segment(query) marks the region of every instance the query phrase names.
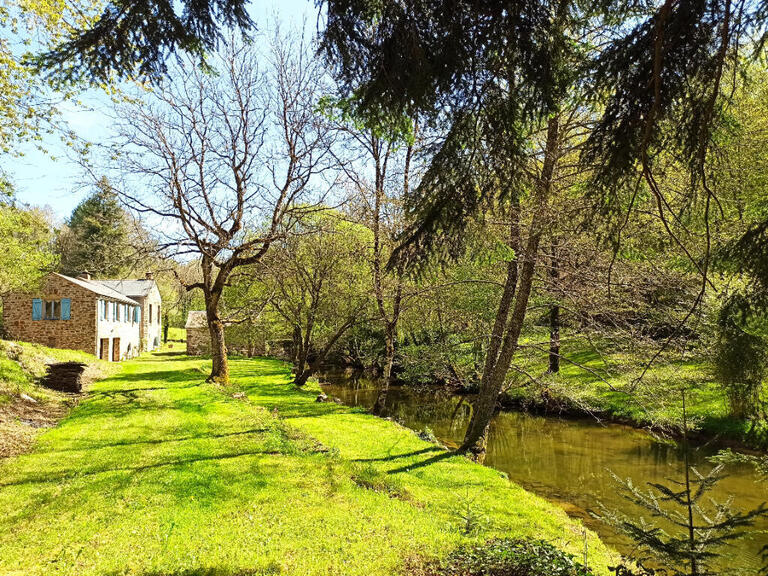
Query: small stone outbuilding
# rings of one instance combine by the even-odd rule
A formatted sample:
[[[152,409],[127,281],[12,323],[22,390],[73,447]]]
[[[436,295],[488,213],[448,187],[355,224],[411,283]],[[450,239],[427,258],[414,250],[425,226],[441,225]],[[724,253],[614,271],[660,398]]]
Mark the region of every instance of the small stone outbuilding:
[[[211,347],[210,335],[205,311],[189,311],[185,327],[186,331],[186,336],[187,354],[193,356],[210,355]]]

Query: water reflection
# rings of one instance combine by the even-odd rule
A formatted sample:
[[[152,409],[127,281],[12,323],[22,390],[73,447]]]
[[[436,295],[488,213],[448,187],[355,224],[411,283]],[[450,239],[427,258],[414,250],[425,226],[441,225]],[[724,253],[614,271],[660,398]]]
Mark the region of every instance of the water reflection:
[[[635,483],[652,482],[670,483],[670,479],[680,479],[683,473],[682,454],[677,446],[658,441],[646,432],[615,424],[602,425],[592,420],[577,420],[535,416],[513,412],[497,414],[490,427],[486,464],[507,473],[514,482],[561,505],[570,515],[578,517],[600,534],[604,541],[622,551],[630,550],[630,542],[589,514],[602,504],[630,515],[641,514],[640,510],[619,496],[611,472],[622,478],[632,478]],[[471,414],[470,400],[441,389],[396,387],[389,391],[384,416],[393,417],[412,429],[421,430],[428,426],[445,445],[457,446],[462,439]],[[752,509],[768,499],[767,483],[758,480],[750,466],[728,465],[727,476],[719,484],[711,496],[720,503],[731,497],[740,509]],[[335,371],[324,373],[324,388],[328,394],[338,397],[347,404],[372,408],[377,396],[377,383],[357,373]],[[756,574],[760,564],[759,550],[768,543],[768,520],[761,520],[750,539],[736,542],[727,549],[724,567],[742,569],[748,574]],[[713,468],[706,459],[716,451],[712,446],[699,446],[692,452],[692,461],[702,474]]]

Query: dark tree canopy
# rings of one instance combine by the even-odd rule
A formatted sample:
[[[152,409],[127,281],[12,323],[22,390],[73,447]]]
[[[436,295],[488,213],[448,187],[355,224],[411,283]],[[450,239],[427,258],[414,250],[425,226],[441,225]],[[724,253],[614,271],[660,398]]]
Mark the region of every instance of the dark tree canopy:
[[[596,181],[600,189],[623,184],[640,166],[650,172],[656,155],[669,150],[688,161],[694,183],[703,181],[705,160],[714,134],[721,124],[723,104],[746,53],[760,53],[765,41],[768,2],[745,0],[667,0],[661,4],[623,0],[592,2],[533,0],[483,2],[419,0],[400,2],[364,0],[328,0],[328,21],[322,46],[348,92],[356,97],[361,109],[425,114],[441,121],[445,137],[412,207],[415,225],[404,238],[406,245],[434,249],[461,228],[466,215],[478,213],[502,187],[514,187],[520,148],[530,118],[554,112],[569,86],[592,98],[592,106],[583,110],[598,122],[588,141],[583,159],[596,169]],[[485,178],[496,171],[498,180]]]
[[[101,14],[89,28],[74,31],[67,40],[55,49],[39,56],[37,64],[68,80],[86,79],[97,82],[107,81],[111,76],[159,79],[167,73],[166,58],[180,50],[204,56],[205,52],[214,50],[225,29],[236,27],[246,33],[255,26],[246,9],[249,0],[184,0],[177,2],[170,0],[116,0],[107,3]]]
[[[615,28],[605,49],[596,55],[587,82],[588,90],[600,105],[604,103],[603,113],[589,139],[585,157],[590,163],[600,167],[596,174],[598,183],[611,186],[619,183],[641,163],[648,169],[658,153],[671,149],[687,160],[694,177],[701,178],[712,135],[720,125],[722,106],[733,90],[734,78],[748,53],[760,54],[765,38],[768,3],[745,0],[667,0],[646,13],[633,28]]]
[[[523,0],[519,2],[414,0],[406,2],[381,2],[366,0],[330,0],[322,47],[348,95],[355,98],[361,115],[409,115],[439,128],[441,136],[432,151],[433,163],[409,202],[414,224],[403,235],[403,246],[394,256],[407,262],[426,252],[442,251],[443,255],[455,257],[467,219],[502,198],[519,193],[518,185],[527,139],[533,125],[557,109],[572,80],[573,43],[564,32],[581,13],[577,5],[569,0]]]

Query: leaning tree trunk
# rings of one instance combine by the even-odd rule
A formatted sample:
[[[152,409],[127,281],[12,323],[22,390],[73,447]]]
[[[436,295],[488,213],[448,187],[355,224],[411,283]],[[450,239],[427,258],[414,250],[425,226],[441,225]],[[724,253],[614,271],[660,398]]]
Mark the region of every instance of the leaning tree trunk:
[[[301,371],[297,371],[294,380],[294,384],[299,387],[304,386],[310,377],[316,373],[322,365],[328,355],[342,335],[354,324],[354,320],[351,319],[346,322],[336,331],[323,349],[318,352],[311,362],[305,361]],[[311,342],[305,341],[307,351],[310,348]]]
[[[556,301],[551,306],[549,315],[550,333],[549,356],[549,368],[548,372],[552,374],[558,374],[560,367],[560,307]],[[553,291],[557,291],[559,278],[559,264],[556,249],[553,245],[550,267],[550,279]]]
[[[519,285],[515,291],[511,281],[518,275],[510,268],[499,308],[489,349],[489,357],[486,362],[479,393],[474,405],[472,416],[460,451],[471,454],[475,460],[482,462],[485,456],[488,429],[496,408],[496,404],[512,360],[523,326],[531,293],[546,207],[557,157],[559,134],[558,118],[554,115],[548,123],[544,160],[540,176],[536,186],[533,218],[523,257],[522,268],[519,273]],[[508,320],[509,308],[514,293],[514,306]]]

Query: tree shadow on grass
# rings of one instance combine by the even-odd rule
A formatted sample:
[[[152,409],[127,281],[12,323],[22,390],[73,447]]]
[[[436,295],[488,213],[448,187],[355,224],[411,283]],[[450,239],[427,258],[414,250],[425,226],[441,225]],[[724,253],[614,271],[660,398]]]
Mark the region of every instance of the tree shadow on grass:
[[[197,440],[218,439],[249,435],[268,432],[270,429],[265,427],[222,433],[212,433],[178,436],[166,436],[158,438],[141,440],[129,440],[112,442],[80,444],[77,447],[71,448],[51,450],[40,450],[36,453],[47,455],[63,454],[69,452],[79,452],[87,450],[97,450],[123,447],[153,445],[165,445],[175,443]]]
[[[382,457],[353,459],[354,462],[383,462],[420,455],[422,454],[438,452],[443,455],[446,451],[442,449],[435,446],[436,447],[430,447],[405,453],[395,454]]]
[[[185,458],[166,459],[148,464],[144,464],[121,466],[110,466],[83,471],[67,471],[62,474],[55,474],[45,471],[38,475],[30,475],[13,481],[0,481],[0,487],[5,487],[38,484],[55,484],[62,481],[78,479],[103,474],[118,472],[127,472],[134,474],[154,469],[168,467],[179,467],[201,462],[219,461],[247,456],[257,456],[283,454],[282,450],[268,449],[257,449],[255,450],[240,450],[212,455],[197,455]]]
[[[395,474],[404,472],[408,472],[434,464],[446,459],[458,456],[461,457],[457,453],[448,451],[441,451],[441,453],[417,462],[407,464],[397,468],[387,470],[387,474]]]
[[[268,576],[281,574],[282,570],[278,564],[269,564],[262,568],[244,569],[234,569],[219,567],[192,568],[170,571],[151,571],[138,573],[138,576]],[[125,573],[123,571],[107,573],[105,576],[120,576]]]

